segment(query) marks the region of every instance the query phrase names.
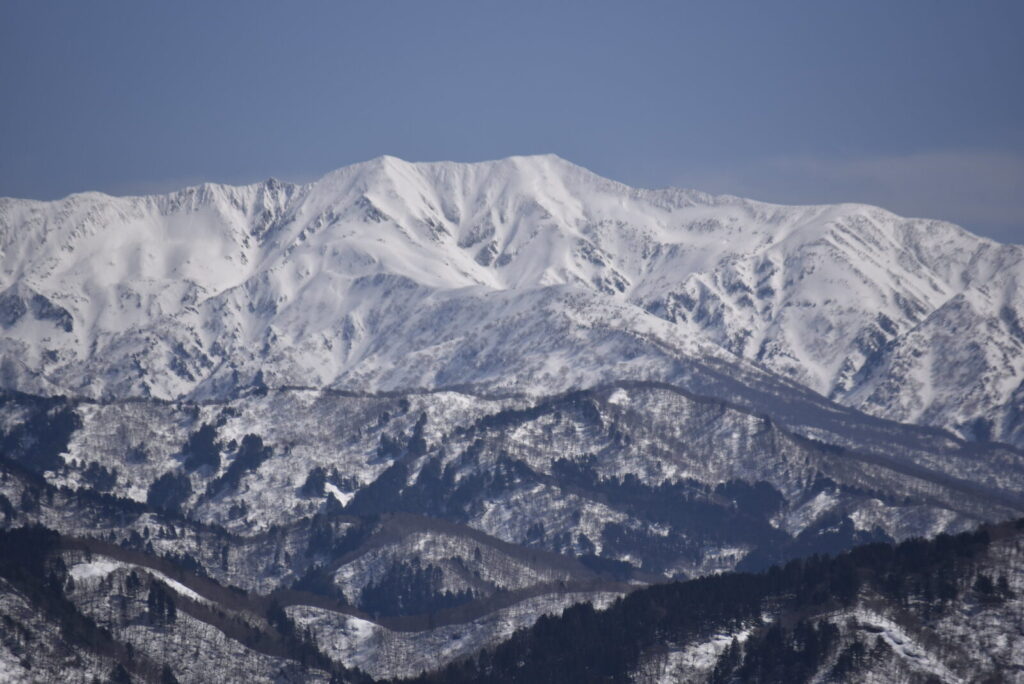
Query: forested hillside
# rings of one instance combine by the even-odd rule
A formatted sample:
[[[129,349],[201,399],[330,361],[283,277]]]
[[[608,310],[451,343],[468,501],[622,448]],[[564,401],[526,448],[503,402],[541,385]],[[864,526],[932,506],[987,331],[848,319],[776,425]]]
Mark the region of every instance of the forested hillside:
[[[1019,658],[1024,638],[1024,519],[953,536],[864,545],[835,556],[812,556],[756,573],[730,573],[638,589],[601,610],[588,603],[573,605],[557,616],[545,616],[501,643],[411,681],[423,683],[474,682],[624,682],[688,681],[713,682],[905,681],[909,682],[1018,681],[1024,676]],[[226,664],[253,677],[291,681],[372,682],[370,676],[342,665],[329,655],[336,645],[319,643],[317,635],[287,608],[315,598],[295,592],[261,597],[114,545],[72,539],[38,526],[0,531],[0,618],[4,626],[0,662],[30,681],[42,681],[73,668],[80,676],[106,674],[110,681],[198,681]],[[98,579],[83,571],[83,560],[89,569],[108,565],[108,574]],[[195,662],[181,660],[191,649],[199,649]],[[319,609],[338,610],[322,602]]]
[[[1024,644],[1024,519],[1004,525],[988,526],[976,532],[891,544],[869,544],[835,556],[811,556],[757,574],[733,573],[652,587],[632,593],[601,612],[586,604],[570,607],[559,617],[545,617],[497,647],[414,681],[419,682],[583,682],[668,681],[740,682],[881,681],[1020,681],[1024,673],[1019,657]]]

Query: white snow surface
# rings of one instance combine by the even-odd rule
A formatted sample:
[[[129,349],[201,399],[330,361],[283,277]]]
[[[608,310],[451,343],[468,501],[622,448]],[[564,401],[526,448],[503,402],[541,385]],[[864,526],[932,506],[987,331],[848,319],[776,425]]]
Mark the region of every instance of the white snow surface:
[[[842,402],[877,415],[1020,441],[1015,394],[1024,394],[1023,247],[995,243],[945,222],[902,218],[879,208],[854,204],[788,207],[679,189],[639,190],[605,179],[552,155],[475,163],[408,163],[389,156],[339,169],[308,185],[271,181],[240,187],[208,184],[161,196],[119,197],[87,192],[51,202],[0,198],[0,386],[43,394],[60,393],[93,397],[217,398],[260,377],[270,386],[388,390],[466,386],[542,394],[628,377],[672,381],[686,358],[716,358],[751,369],[766,368]]]
[[[90,562],[79,563],[71,567],[69,571],[70,576],[76,583],[87,582],[95,580],[100,580],[107,577],[113,572],[123,566],[122,563],[105,559],[101,559]]]
[[[607,592],[540,595],[493,612],[469,623],[452,624],[414,632],[393,631],[371,622],[350,616],[307,606],[294,606],[287,609],[289,615],[300,628],[310,627],[317,633],[320,646],[332,657],[349,667],[357,667],[375,677],[413,677],[423,671],[433,670],[509,638],[518,629],[529,627],[543,614],[556,615],[575,603],[590,602],[598,611],[607,607],[621,594]]]
[[[343,507],[354,497],[354,493],[349,493],[343,492],[336,486],[330,483],[325,483],[325,489],[328,495],[334,497]]]

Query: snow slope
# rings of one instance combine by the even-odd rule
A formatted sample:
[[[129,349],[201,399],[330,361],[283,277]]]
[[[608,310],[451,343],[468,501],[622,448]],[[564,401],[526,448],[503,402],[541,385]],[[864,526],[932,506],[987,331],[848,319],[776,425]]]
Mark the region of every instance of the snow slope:
[[[375,391],[462,386],[539,395],[625,378],[685,383],[687,363],[712,360],[768,382],[775,373],[852,407],[886,418],[946,427],[969,437],[1023,442],[1024,302],[1018,287],[1024,273],[1024,247],[994,243],[947,223],[904,218],[864,205],[786,207],[678,189],[642,190],[615,183],[551,155],[472,164],[405,162],[388,156],[337,170],[306,186],[273,181],[242,187],[203,185],[167,195],[117,198],[90,192],[50,203],[0,198],[0,387],[44,394],[61,393],[102,398],[222,398],[253,384]]]

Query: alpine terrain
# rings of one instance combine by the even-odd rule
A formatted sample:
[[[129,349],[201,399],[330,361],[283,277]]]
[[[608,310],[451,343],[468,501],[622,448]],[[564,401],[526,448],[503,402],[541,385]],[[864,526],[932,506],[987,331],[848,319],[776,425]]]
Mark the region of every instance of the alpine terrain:
[[[0,198],[0,679],[6,681],[368,681],[422,677],[428,681],[1024,681],[1022,524],[1024,478],[1024,246],[998,244],[945,222],[904,218],[868,205],[782,206],[680,189],[641,190],[605,179],[553,155],[476,163],[410,163],[388,156],[337,170],[310,184],[205,185],[166,195],[122,198],[88,192],[52,202]]]

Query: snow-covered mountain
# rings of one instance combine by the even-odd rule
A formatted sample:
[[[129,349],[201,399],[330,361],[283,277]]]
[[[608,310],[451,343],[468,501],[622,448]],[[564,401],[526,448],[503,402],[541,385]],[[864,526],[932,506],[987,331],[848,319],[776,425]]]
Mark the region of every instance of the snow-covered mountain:
[[[58,393],[97,398],[223,399],[250,385],[297,386],[363,391],[451,387],[539,396],[624,378],[664,381],[685,387],[695,384],[695,365],[712,363],[747,383],[805,387],[851,407],[885,418],[944,427],[974,438],[1024,442],[1020,405],[1024,394],[1024,247],[997,244],[944,222],[902,218],[875,207],[856,205],[785,207],[685,190],[640,190],[609,181],[552,155],[470,164],[412,164],[388,156],[341,169],[305,186],[270,181],[243,187],[205,185],[162,196],[117,198],[90,192],[52,202],[0,199],[0,386],[45,395]]]
[[[997,245],[948,224],[903,218],[866,206],[783,207],[685,190],[634,190],[547,155],[476,164],[411,164],[387,157],[336,171],[309,185],[201,186],[165,196],[122,198],[87,193],[48,203],[0,198],[0,614],[13,636],[0,638],[0,678],[137,677],[147,681],[206,681],[212,671],[246,680],[359,682],[420,672],[487,652],[519,630],[580,600],[604,606],[639,587],[840,551],[860,543],[955,533],[1024,514],[1023,324],[1017,287],[1024,247]],[[695,640],[653,645],[633,666],[633,677],[692,678],[729,654],[712,620]],[[903,617],[853,611],[843,618],[925,645],[922,634],[889,630]],[[980,595],[966,594],[942,633],[959,636]],[[815,667],[824,673],[859,645],[857,627]],[[722,631],[753,644],[770,633],[755,621]],[[990,611],[991,635],[1009,629],[1011,608]],[[879,651],[887,672],[915,668]],[[1012,656],[999,656],[994,672],[1016,667]],[[942,681],[960,681],[950,664]]]

